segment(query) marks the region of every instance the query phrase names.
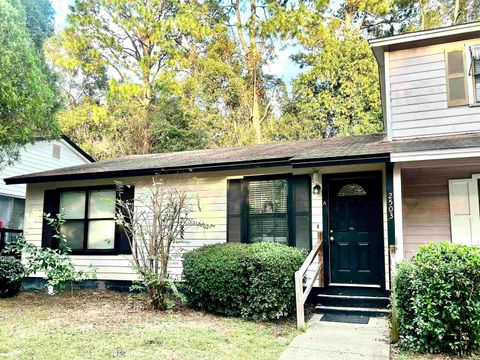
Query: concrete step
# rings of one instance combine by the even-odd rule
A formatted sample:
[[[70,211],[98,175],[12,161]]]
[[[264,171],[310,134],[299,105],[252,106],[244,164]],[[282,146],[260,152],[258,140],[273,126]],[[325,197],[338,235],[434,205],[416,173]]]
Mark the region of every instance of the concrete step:
[[[387,308],[390,303],[390,298],[386,296],[379,296],[357,295],[347,295],[325,294],[318,294],[316,298],[316,303],[320,305],[326,306],[349,307],[374,308]]]
[[[335,306],[331,306],[317,305],[315,308],[315,313],[322,314],[330,314],[353,315],[357,316],[380,317],[384,317],[389,316],[390,312],[387,308],[373,308],[363,307]]]

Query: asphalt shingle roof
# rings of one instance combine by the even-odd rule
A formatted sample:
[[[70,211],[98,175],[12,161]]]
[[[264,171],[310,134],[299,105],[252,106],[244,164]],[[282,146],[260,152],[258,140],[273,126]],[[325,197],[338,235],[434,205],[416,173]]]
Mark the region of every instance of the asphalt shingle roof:
[[[326,139],[257,145],[232,148],[224,148],[179,152],[128,156],[115,159],[100,161],[95,163],[18,176],[6,179],[7,184],[99,178],[106,178],[145,175],[160,173],[198,171],[205,171],[263,166],[288,165],[299,166],[303,163],[329,161],[337,159],[367,159],[387,157],[392,153],[415,151],[462,148],[480,146],[480,134],[472,134],[444,137],[421,138],[408,140],[387,141],[384,134],[353,136]]]

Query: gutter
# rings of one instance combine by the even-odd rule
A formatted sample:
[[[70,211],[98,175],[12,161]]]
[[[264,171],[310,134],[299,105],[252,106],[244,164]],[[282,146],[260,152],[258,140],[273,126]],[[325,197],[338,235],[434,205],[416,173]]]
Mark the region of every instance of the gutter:
[[[386,153],[382,154],[364,155],[329,158],[297,160],[290,158],[281,158],[274,160],[266,160],[224,163],[218,164],[187,166],[172,168],[160,168],[140,169],[109,171],[100,171],[88,173],[67,174],[55,175],[47,175],[43,176],[39,175],[32,176],[12,177],[4,180],[7,185],[31,183],[55,182],[62,181],[85,180],[120,178],[139,176],[159,175],[189,173],[208,172],[243,169],[265,168],[283,166],[290,166],[297,168],[319,166],[328,166],[353,164],[386,162],[390,161],[390,154]]]

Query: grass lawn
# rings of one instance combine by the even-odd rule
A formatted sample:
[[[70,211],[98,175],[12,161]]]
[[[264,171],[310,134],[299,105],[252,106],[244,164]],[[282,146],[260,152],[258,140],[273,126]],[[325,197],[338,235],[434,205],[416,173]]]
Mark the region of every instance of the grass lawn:
[[[0,299],[0,359],[175,359],[276,359],[297,333],[294,320],[287,320],[276,323],[261,323],[215,316],[183,307],[167,313],[157,312],[147,309],[141,300],[129,298],[128,294],[98,291],[85,291],[51,296],[35,293],[22,293],[17,297],[10,299]]]

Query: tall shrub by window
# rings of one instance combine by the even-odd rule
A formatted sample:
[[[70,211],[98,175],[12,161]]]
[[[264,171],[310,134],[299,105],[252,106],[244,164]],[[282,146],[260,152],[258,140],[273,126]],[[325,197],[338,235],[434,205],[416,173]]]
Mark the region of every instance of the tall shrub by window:
[[[198,199],[177,188],[178,184],[183,183],[182,179],[176,179],[171,181],[163,180],[156,180],[154,177],[150,183],[141,184],[142,191],[130,200],[118,200],[119,211],[117,215],[117,223],[125,230],[132,252],[132,261],[134,269],[141,278],[136,287],[147,292],[151,304],[154,309],[165,310],[172,304],[169,297],[169,292],[179,296],[172,277],[169,271],[169,266],[175,254],[179,257],[182,250],[182,243],[186,231],[193,228],[200,229],[210,227],[203,222],[194,220],[192,214],[193,210],[200,211],[200,206]],[[119,193],[125,192],[127,188],[118,183]]]

